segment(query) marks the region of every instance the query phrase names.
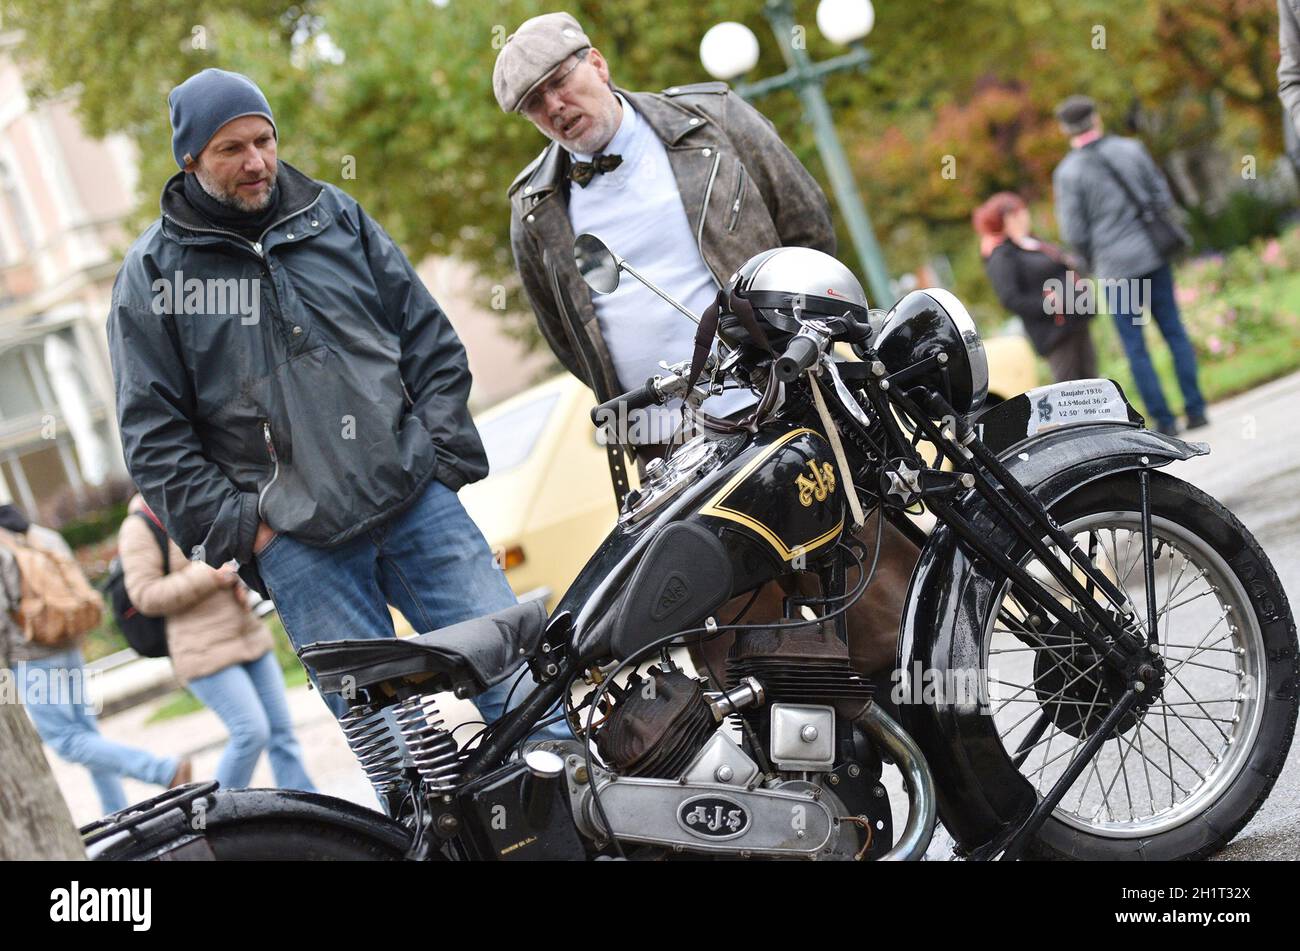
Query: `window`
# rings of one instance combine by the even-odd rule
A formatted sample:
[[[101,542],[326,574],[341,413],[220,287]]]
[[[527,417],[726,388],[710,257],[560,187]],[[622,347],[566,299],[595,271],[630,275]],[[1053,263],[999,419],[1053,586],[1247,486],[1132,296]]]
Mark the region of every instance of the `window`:
[[[26,254],[35,248],[34,236],[28,216],[25,204],[20,196],[18,186],[11,169],[7,163],[0,161],[0,194],[8,208],[11,221]]]
[[[559,398],[559,393],[552,393],[516,408],[478,426],[488,458],[491,474],[500,474],[516,468],[524,463],[533,450],[540,435]]]
[[[13,421],[44,410],[35,383],[32,378],[23,347],[16,347],[0,353],[0,393],[0,419]]]

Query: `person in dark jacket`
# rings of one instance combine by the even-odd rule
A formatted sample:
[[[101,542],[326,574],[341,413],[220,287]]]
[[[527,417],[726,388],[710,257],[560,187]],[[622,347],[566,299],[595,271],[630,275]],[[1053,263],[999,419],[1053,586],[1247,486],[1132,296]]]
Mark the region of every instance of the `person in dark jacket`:
[[[999,192],[987,200],[973,213],[972,222],[981,242],[980,251],[988,276],[1001,304],[1022,320],[1026,333],[1037,352],[1048,361],[1055,381],[1095,378],[1098,365],[1089,327],[1090,313],[1076,314],[1065,297],[1075,292],[1078,262],[1052,245],[1031,237],[1031,213],[1023,200],[1013,192]]]
[[[160,216],[129,249],[114,285],[108,332],[125,460],[143,496],[182,550],[216,568],[233,558],[251,587],[271,595],[295,647],[323,640],[395,636],[388,604],[396,605],[417,630],[430,631],[511,606],[516,600],[480,532],[462,508],[455,490],[487,474],[487,457],[466,405],[471,382],[463,347],[450,323],[396,244],[349,195],[278,160],[278,131],[262,90],[242,75],[207,68],[174,88],[169,97],[173,153],[180,170],[163,188]],[[489,720],[500,714],[508,683],[477,698]],[[341,716],[347,705],[334,695],[325,700]]]

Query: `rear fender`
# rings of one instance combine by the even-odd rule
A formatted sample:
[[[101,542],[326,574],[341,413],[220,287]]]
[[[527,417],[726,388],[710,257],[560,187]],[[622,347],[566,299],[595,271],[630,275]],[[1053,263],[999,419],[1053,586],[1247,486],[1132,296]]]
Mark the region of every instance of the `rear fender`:
[[[218,789],[154,818],[89,845],[88,857],[94,860],[150,860],[184,858],[212,858],[211,849],[205,845],[205,837],[233,825],[255,826],[259,823],[296,824],[311,828],[332,828],[372,842],[377,851],[399,857],[405,854],[411,842],[411,831],[378,811],[327,795],[284,789]],[[129,817],[130,809],[104,820],[111,824],[116,816]]]

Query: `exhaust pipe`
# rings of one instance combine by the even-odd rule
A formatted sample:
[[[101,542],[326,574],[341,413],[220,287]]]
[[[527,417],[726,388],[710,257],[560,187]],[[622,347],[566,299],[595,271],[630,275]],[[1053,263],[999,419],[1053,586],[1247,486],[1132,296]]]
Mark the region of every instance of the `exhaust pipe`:
[[[931,841],[937,818],[937,805],[933,779],[923,754],[911,737],[875,703],[870,702],[854,722],[879,744],[900,769],[909,795],[909,813],[906,825],[894,848],[881,857],[880,861],[916,861],[923,857]]]

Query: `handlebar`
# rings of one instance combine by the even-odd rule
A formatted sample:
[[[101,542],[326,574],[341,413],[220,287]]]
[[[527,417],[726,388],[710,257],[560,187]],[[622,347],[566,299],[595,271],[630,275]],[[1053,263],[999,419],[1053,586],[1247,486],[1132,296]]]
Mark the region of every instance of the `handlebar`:
[[[664,403],[666,399],[661,395],[657,377],[650,377],[644,386],[624,393],[594,407],[590,415],[594,425],[599,426],[612,415],[617,416],[619,404],[623,404],[630,411]]]
[[[791,383],[807,370],[816,364],[821,352],[820,335],[815,336],[801,329],[790,341],[783,355],[775,361],[775,373],[778,380],[784,383]]]

